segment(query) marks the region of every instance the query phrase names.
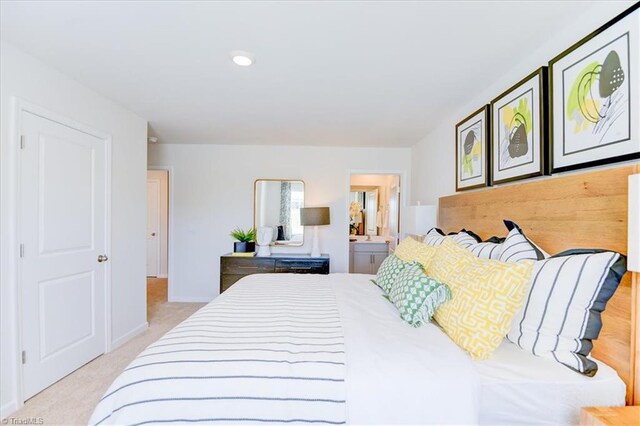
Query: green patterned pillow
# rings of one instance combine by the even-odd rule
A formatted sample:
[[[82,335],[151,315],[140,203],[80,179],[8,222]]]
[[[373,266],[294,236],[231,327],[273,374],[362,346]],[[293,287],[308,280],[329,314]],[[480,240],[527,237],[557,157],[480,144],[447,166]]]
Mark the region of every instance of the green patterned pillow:
[[[392,254],[385,259],[382,263],[375,278],[372,281],[388,294],[398,274],[406,268],[411,263],[404,262],[396,256]]]
[[[430,322],[438,307],[451,299],[451,293],[449,287],[432,278],[427,276],[419,264],[414,264],[405,268],[398,274],[394,283],[389,293],[389,298],[399,310],[402,320],[415,327],[417,327],[424,323]]]

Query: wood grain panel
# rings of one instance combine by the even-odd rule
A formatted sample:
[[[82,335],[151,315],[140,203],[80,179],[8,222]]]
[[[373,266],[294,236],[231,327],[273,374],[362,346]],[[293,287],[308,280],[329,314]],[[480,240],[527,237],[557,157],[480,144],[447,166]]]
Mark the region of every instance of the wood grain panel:
[[[598,248],[614,250],[626,255],[627,249],[627,199],[628,175],[638,172],[638,165],[634,164],[615,168],[555,177],[513,185],[492,188],[440,198],[438,226],[446,232],[467,228],[485,238],[495,235],[504,236],[508,233],[501,220],[510,219],[518,223],[526,234],[551,255],[570,248]],[[633,400],[636,350],[635,345],[635,321],[632,322],[632,309],[635,310],[635,301],[632,295],[631,274],[627,273],[615,295],[609,302],[603,317],[604,326],[592,354],[615,369],[627,385],[627,403],[631,404]]]
[[[633,407],[589,407],[581,409],[580,426],[637,426],[640,422],[640,407],[637,406]]]

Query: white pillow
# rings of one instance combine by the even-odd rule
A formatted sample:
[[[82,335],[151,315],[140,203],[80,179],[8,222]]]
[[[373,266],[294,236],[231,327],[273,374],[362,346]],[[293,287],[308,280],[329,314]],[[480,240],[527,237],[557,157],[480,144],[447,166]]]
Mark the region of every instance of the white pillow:
[[[511,221],[503,220],[509,232],[505,240],[502,245],[502,249],[498,258],[498,260],[505,262],[517,262],[525,260],[541,260],[550,256],[543,251],[535,244],[525,236],[523,232],[518,225]]]
[[[441,245],[444,241],[446,237],[444,233],[440,229],[436,228],[431,228],[427,233],[424,238],[423,243],[429,246],[437,246]]]
[[[499,259],[502,249],[502,243],[499,243],[488,241],[484,242],[478,243],[469,247],[469,249],[476,257],[486,259],[491,259],[495,260]]]
[[[451,236],[452,240],[457,243],[461,246],[465,248],[470,248],[470,247],[479,243],[478,239],[474,238],[468,231],[463,230],[456,234]]]
[[[442,230],[435,228],[431,228],[427,233],[423,241],[423,243],[429,246],[440,246],[446,238],[450,238],[464,248],[468,248],[478,243],[480,238],[473,237],[476,235],[471,232],[464,229],[457,234],[445,235]]]
[[[620,281],[626,270],[626,259],[618,253],[608,251],[576,249],[567,251],[535,263],[529,289],[522,309],[513,319],[507,339],[535,355],[552,359],[588,376],[593,376],[597,371],[597,364],[588,358],[593,346],[591,341],[598,337],[602,325],[601,313],[617,288]]]

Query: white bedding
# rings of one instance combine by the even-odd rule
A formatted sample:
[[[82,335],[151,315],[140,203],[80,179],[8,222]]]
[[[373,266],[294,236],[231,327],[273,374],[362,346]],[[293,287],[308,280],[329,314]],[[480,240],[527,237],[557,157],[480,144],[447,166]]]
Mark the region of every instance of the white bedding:
[[[328,281],[311,276],[282,278],[274,274],[249,277],[187,319],[141,353],[112,384],[94,411],[89,424],[124,424],[129,425],[202,423],[211,424],[290,423],[344,424],[346,420],[344,339],[335,295]]]
[[[552,360],[531,355],[510,342],[506,339],[490,360],[476,362],[476,367],[481,379],[480,406],[480,423],[485,425],[544,424],[579,424],[580,407],[589,406],[613,406],[624,405],[625,397],[625,384],[611,367],[597,360],[599,367],[597,374],[593,377],[587,377],[577,373]]]
[[[598,373],[593,377],[583,376],[554,361],[529,354],[505,339],[503,343],[489,360],[481,361],[466,360],[471,365],[479,383],[478,410],[478,423],[486,425],[546,424],[551,425],[578,424],[580,408],[587,406],[624,406],[625,396],[625,385],[613,369],[600,361]],[[371,275],[358,275],[342,276],[337,273],[334,277],[334,288],[341,281],[350,285],[348,290],[337,291],[357,300],[365,294],[360,309],[370,311],[363,316],[374,316],[376,322],[394,323],[388,331],[398,334],[408,333],[409,340],[396,342],[396,351],[421,356],[415,352],[417,343],[410,340],[420,338],[427,345],[437,335],[438,347],[456,345],[439,329],[433,325],[420,328],[425,334],[411,336],[411,328],[400,321],[398,311],[382,297],[382,291],[369,283]],[[371,329],[369,339],[374,342],[385,338]],[[347,349],[348,375],[351,370],[349,349]],[[350,328],[358,324],[345,326],[345,335],[349,334]],[[384,300],[382,305],[376,302],[376,298]],[[374,295],[373,300],[369,300],[370,294]],[[351,396],[348,388],[347,398]],[[385,380],[381,375],[379,381]]]
[[[333,274],[328,277],[335,291],[341,312],[345,343],[347,371],[347,406],[349,423],[360,424],[474,424],[478,422],[478,408],[477,393],[479,382],[470,357],[453,343],[440,329],[431,324],[416,328],[410,327],[401,321],[397,310],[389,301],[382,297],[382,291],[369,280],[374,276],[355,274]]]
[[[313,291],[304,296],[301,288],[320,287],[331,290],[340,320],[340,329],[344,338],[344,354],[328,355],[327,360],[345,364],[311,371],[336,377],[344,373],[342,386],[330,386],[325,389],[334,401],[346,400],[346,405],[332,404],[332,421],[339,424],[341,415],[351,424],[511,424],[525,423],[546,424],[576,423],[579,407],[587,405],[624,405],[625,386],[612,369],[601,363],[598,374],[593,378],[584,377],[557,363],[530,355],[506,341],[489,361],[474,361],[433,323],[414,329],[401,321],[395,307],[382,296],[382,291],[370,282],[371,275],[347,274],[315,275],[269,274],[246,277],[177,328],[198,324],[206,326],[206,318],[233,315],[233,304],[242,301],[254,303],[256,298],[273,298],[280,286],[286,290],[280,293],[309,306],[305,297],[314,295]],[[154,398],[154,393],[161,392],[164,399],[179,391],[191,395],[211,394],[220,391],[218,382],[203,383],[180,387],[163,386],[144,388],[151,395],[143,395],[133,387],[101,402],[94,413],[92,423],[104,418],[113,411],[134,401]],[[264,408],[245,401],[225,401],[223,405],[193,406],[183,401],[177,411],[181,418],[220,419],[239,418],[233,413],[242,413],[243,418],[256,418]],[[157,418],[157,412],[167,410],[167,404],[131,404],[104,423],[143,423]],[[136,370],[135,380],[144,380],[145,375],[179,376],[185,374],[185,368],[197,368],[184,363],[170,363]],[[327,418],[322,411],[309,411],[303,407],[290,408],[284,403],[274,405],[274,419]],[[301,330],[287,305],[273,303],[273,310],[266,313],[283,319],[278,324]],[[136,366],[169,343],[176,342],[175,332],[156,342],[130,365]],[[239,381],[230,379],[223,383],[237,393],[263,390],[260,383],[248,388]],[[311,388],[293,386],[286,389],[289,394],[305,398]],[[131,380],[130,370],[119,377],[106,395]],[[257,331],[255,322],[234,329],[238,336]],[[200,337],[183,339],[188,348],[198,349]],[[273,371],[270,365],[255,367],[255,375],[265,375]],[[233,355],[237,358],[256,358],[256,353],[238,351]],[[213,346],[228,349],[229,335]],[[233,377],[237,365],[226,365],[224,372]],[[172,361],[193,357],[178,353],[170,355]],[[202,355],[205,359],[215,359],[217,352]],[[332,299],[323,292],[321,300]],[[273,359],[280,359],[280,353],[273,353]],[[284,365],[285,373],[293,370]],[[341,339],[329,343],[343,343]],[[199,410],[194,418],[192,410]],[[265,348],[274,348],[265,342]]]

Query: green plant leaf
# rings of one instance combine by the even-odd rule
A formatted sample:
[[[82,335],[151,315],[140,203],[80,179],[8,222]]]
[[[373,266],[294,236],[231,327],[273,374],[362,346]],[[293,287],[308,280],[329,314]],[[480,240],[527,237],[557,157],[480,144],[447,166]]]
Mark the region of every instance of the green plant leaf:
[[[255,228],[251,228],[246,231],[238,227],[236,227],[231,231],[230,236],[236,240],[240,242],[251,242],[255,240],[256,236],[256,232]]]

